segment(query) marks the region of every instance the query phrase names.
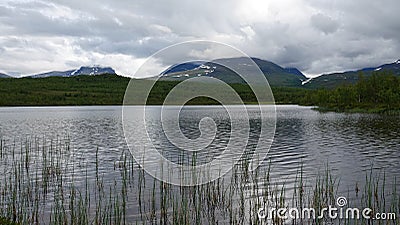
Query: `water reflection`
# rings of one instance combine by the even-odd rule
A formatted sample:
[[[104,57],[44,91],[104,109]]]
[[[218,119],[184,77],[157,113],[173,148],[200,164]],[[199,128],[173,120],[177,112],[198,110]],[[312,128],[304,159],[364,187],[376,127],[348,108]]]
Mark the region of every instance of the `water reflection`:
[[[329,163],[335,175],[340,176],[343,189],[342,191],[352,190],[356,182],[363,182],[364,174],[372,167],[386,171],[389,183],[400,170],[400,152],[398,147],[400,142],[400,125],[398,116],[388,116],[365,114],[320,113],[312,110],[308,107],[290,106],[277,106],[277,125],[275,138],[267,160],[272,162],[271,176],[290,184],[294,179],[300,164],[303,164],[305,176],[312,177]],[[22,141],[28,137],[43,137],[55,139],[68,136],[75,152],[74,157],[78,157],[90,163],[93,159],[96,149],[99,149],[99,159],[101,163],[101,170],[110,171],[115,165],[123,151],[128,150],[123,134],[121,120],[121,108],[116,106],[97,106],[93,107],[74,107],[0,108],[0,136],[11,143]],[[217,139],[199,156],[206,161],[211,160],[209,152],[217,154],[225,148],[230,137],[230,123],[223,110],[217,108],[199,107],[184,111],[180,119],[183,134],[192,139],[199,137],[198,123],[202,117],[209,116],[215,119],[218,128]],[[149,129],[153,129],[152,138],[168,159],[174,160],[176,150],[168,143],[160,130],[160,125],[155,119]],[[260,114],[250,114],[251,133],[247,149],[255,148],[259,132]]]

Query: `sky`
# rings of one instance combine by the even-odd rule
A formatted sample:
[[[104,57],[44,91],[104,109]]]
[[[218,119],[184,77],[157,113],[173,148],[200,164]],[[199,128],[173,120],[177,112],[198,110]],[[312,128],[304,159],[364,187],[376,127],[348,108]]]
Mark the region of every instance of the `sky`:
[[[376,66],[395,61],[400,58],[400,2],[396,0],[270,0],[204,0],[200,1],[182,0],[157,1],[153,0],[84,0],[66,0],[44,1],[18,0],[0,0],[0,72],[16,76],[32,74],[49,71],[74,69],[86,65],[112,66],[118,74],[132,76],[147,58],[162,48],[184,41],[201,40],[217,41],[231,45],[251,56],[271,61],[285,67],[296,67],[309,76]]]

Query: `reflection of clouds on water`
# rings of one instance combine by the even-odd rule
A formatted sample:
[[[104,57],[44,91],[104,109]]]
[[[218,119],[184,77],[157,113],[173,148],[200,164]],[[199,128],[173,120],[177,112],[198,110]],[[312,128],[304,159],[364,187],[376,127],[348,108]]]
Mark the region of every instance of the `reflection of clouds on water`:
[[[367,114],[321,113],[304,108],[288,107],[282,106],[278,108],[278,118],[277,129],[274,143],[268,156],[277,159],[272,161],[276,174],[282,173],[283,178],[291,175],[286,171],[294,168],[289,164],[304,162],[305,177],[313,177],[319,169],[322,173],[328,163],[334,174],[340,178],[341,184],[341,191],[347,193],[348,190],[354,190],[356,182],[362,185],[365,181],[365,174],[370,170],[372,166],[380,172],[384,170],[389,177],[388,181],[392,182],[394,177],[398,172],[400,168],[400,164],[398,160],[400,152],[396,151],[400,138],[399,134],[400,124],[392,122],[397,120],[396,117]]]
[[[205,148],[196,152],[196,159],[198,165],[210,162],[215,157],[219,155],[226,147],[229,141],[230,135],[230,121],[226,111],[223,107],[218,108],[214,107],[212,111],[204,107],[184,107],[179,116],[179,122],[180,130],[172,130],[171,136],[177,136],[180,131],[188,138],[201,143],[198,144],[206,146]],[[193,152],[186,149],[182,150],[169,141],[166,136],[159,117],[159,113],[151,113],[152,117],[148,119],[154,122],[148,122],[147,125],[148,133],[153,143],[159,152],[164,155],[167,159],[178,164],[178,157],[179,155],[190,159],[181,163],[190,164],[192,158]],[[199,139],[200,135],[199,122],[206,117],[211,118],[216,124],[216,136],[210,141],[203,139]],[[207,124],[202,127],[204,132],[214,133],[212,125],[207,126]],[[164,123],[169,123],[168,118]],[[159,109],[152,109],[154,110],[161,111]]]
[[[289,187],[293,182],[301,161],[304,165],[304,177],[311,178],[316,174],[318,170],[323,170],[325,165],[328,161],[333,173],[340,176],[342,191],[354,190],[356,181],[362,187],[366,171],[370,169],[372,162],[374,168],[385,169],[388,185],[393,181],[393,177],[399,173],[400,167],[398,145],[400,141],[400,126],[396,117],[362,114],[319,113],[307,107],[287,106],[277,106],[277,126],[275,139],[268,156],[272,163],[271,168],[271,177],[279,178]],[[23,141],[27,135],[50,138],[64,137],[69,136],[76,161],[86,161],[92,164],[97,146],[99,147],[100,171],[107,172],[113,169],[121,154],[124,150],[128,150],[123,136],[121,120],[121,107],[105,106],[97,107],[61,107],[21,108],[0,108],[0,136],[9,143]],[[223,116],[223,112],[215,109],[188,111],[183,112],[181,120],[185,127],[182,131],[188,135],[194,137],[199,136],[197,126],[198,118],[205,115],[214,117],[218,125],[220,142],[212,144],[214,149],[222,148],[226,144],[224,140],[229,138],[229,124]],[[249,149],[256,144],[252,140],[257,137],[257,117],[250,112],[250,123],[251,127]],[[149,120],[151,129],[158,129],[159,123]],[[168,157],[173,158],[173,152],[163,151]],[[159,140],[159,145],[168,149],[168,145]],[[112,173],[107,173],[106,179],[112,176]]]

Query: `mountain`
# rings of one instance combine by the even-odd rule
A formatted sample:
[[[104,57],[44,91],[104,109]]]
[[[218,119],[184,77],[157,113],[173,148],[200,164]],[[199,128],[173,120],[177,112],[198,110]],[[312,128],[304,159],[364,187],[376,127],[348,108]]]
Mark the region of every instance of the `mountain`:
[[[39,74],[33,75],[28,76],[28,77],[33,78],[37,78],[54,77],[67,77],[71,76],[71,74],[76,70],[69,70],[67,71],[53,71]]]
[[[333,88],[343,84],[353,84],[357,82],[361,73],[367,77],[375,73],[379,74],[384,73],[391,73],[400,77],[400,60],[376,67],[368,67],[357,70],[337,73],[324,74],[310,79],[305,76],[301,71],[296,68],[284,68],[272,62],[256,58],[251,59],[256,63],[267,79],[271,86],[288,87],[301,87],[313,89],[318,88]],[[214,77],[228,83],[245,83],[245,81],[232,70],[221,65],[224,64],[234,65],[234,70],[246,71],[247,68],[251,68],[248,64],[248,58],[232,58],[218,59],[211,62],[198,61],[188,62],[171,66],[160,74],[160,80],[173,81],[181,81],[193,77],[203,76]],[[53,76],[64,77],[68,77],[84,75],[116,74],[115,70],[110,67],[91,66],[93,67],[83,66],[75,70],[59,71],[55,71],[27,76],[32,78],[55,77]],[[0,78],[12,78],[12,76],[0,73]]]
[[[54,71],[33,75],[27,77],[35,78],[54,77],[67,77],[83,75],[91,75],[112,74],[116,74],[116,72],[110,67],[102,67],[98,66],[88,67],[83,66],[78,69],[74,70],[62,71]]]
[[[349,71],[338,73],[324,74],[320,76],[311,79],[305,82],[303,86],[307,88],[333,88],[345,84],[353,84],[357,82],[361,74],[366,77],[370,76],[375,73],[380,74],[386,73],[390,73],[397,76],[400,76],[400,60],[396,60],[398,61],[392,63],[386,64],[376,67],[370,67],[357,70],[353,71]]]
[[[160,74],[162,80],[183,80],[197,76],[202,76],[215,77],[227,83],[245,83],[243,79],[230,69],[223,66],[220,64],[226,64],[235,65],[235,70],[239,69],[242,71],[246,71],[248,59],[246,58],[228,58],[226,59],[218,59],[211,62],[207,62],[200,64],[198,62],[189,64],[185,63],[173,66]],[[308,80],[300,71],[295,68],[289,68],[285,69],[278,65],[269,61],[263,60],[256,58],[251,58],[253,60],[264,74],[269,82],[271,86],[283,86],[300,87],[303,81]]]
[[[81,67],[77,70],[71,73],[72,76],[83,75],[93,75],[110,74],[116,74],[115,70],[110,67],[105,67],[96,66],[92,67]]]
[[[297,75],[300,77],[305,77],[305,76],[301,71],[296,68],[289,67],[291,68],[285,68],[284,70],[289,73]]]
[[[0,78],[12,78],[12,77],[6,74],[0,73]]]
[[[197,69],[198,68],[203,64],[206,62],[198,61],[192,61],[194,62],[189,62],[173,65],[167,69],[163,72],[162,71],[161,75],[165,75],[167,74],[183,72]]]

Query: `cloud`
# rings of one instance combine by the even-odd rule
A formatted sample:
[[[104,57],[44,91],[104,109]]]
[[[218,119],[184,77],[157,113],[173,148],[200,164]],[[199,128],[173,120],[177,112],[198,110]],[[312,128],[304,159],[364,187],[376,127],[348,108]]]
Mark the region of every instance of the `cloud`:
[[[251,27],[252,26],[246,26],[239,29],[246,35],[246,37],[250,40],[252,40],[256,33],[255,32]]]
[[[314,15],[311,18],[311,24],[317,29],[321,31],[326,34],[328,34],[336,32],[339,26],[338,22],[332,19],[331,17],[319,13]]]
[[[258,0],[204,1],[189,1],[175,0],[158,2],[137,0],[123,0],[119,1],[93,0],[83,1],[79,0],[5,0],[0,3],[0,72],[17,72],[21,74],[29,74],[52,70],[72,69],[81,65],[100,64],[107,64],[123,74],[133,74],[145,59],[159,50],[182,41],[202,39],[222,42],[235,46],[249,55],[273,61],[283,66],[294,66],[311,75],[377,65],[393,61],[399,58],[400,42],[400,17],[397,11],[399,4],[397,0],[385,0],[384,4],[378,1],[364,0],[347,1],[293,0],[271,1]],[[213,54],[205,52],[193,54]]]

